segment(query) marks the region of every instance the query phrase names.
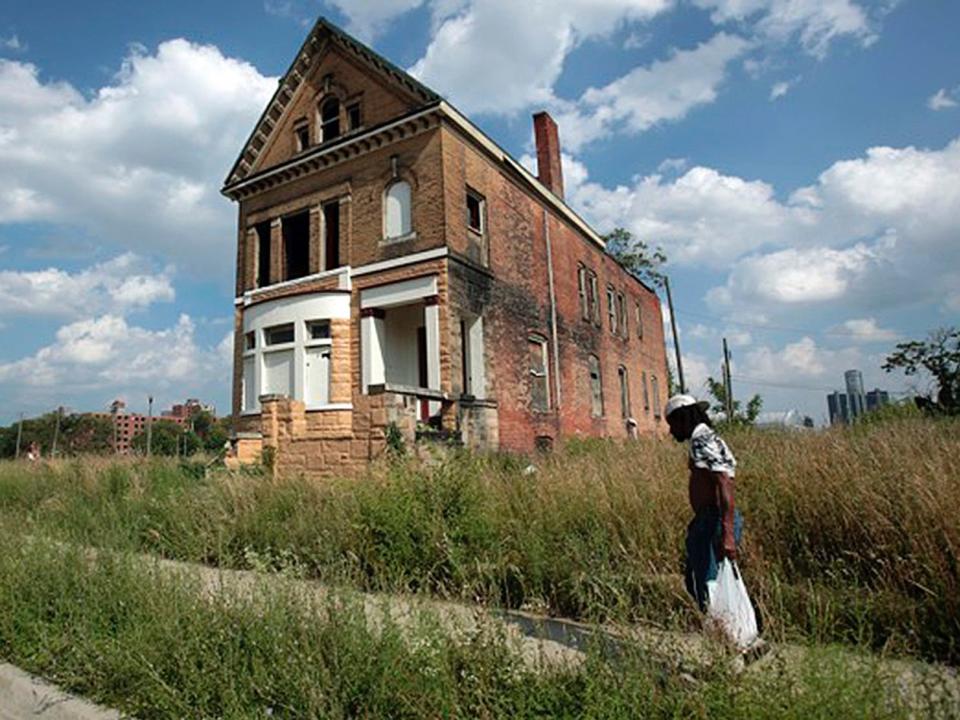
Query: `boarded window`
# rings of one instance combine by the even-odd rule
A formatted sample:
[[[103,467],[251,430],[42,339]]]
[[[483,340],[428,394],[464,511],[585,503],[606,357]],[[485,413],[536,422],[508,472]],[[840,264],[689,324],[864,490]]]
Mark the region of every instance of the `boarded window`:
[[[268,352],[263,353],[263,394],[274,394],[292,397],[294,385],[294,349],[280,351]]]
[[[315,406],[328,404],[330,400],[329,390],[330,386],[331,350],[329,345],[307,346],[304,351],[304,399],[307,406]]]
[[[602,417],[604,413],[603,403],[602,382],[599,359],[594,355],[590,355],[588,359],[588,365],[591,395],[591,413],[593,417]]]
[[[620,391],[621,413],[623,419],[627,419],[631,416],[630,399],[628,376],[627,369],[623,366],[619,366],[618,372]]]
[[[323,204],[324,228],[324,270],[329,270],[340,267],[340,207],[339,200]]]
[[[309,275],[309,235],[310,225],[309,212],[303,212],[283,218],[282,225],[282,232],[284,248],[285,270],[285,280],[291,280]]]
[[[263,287],[270,284],[271,280],[270,276],[271,262],[271,224],[269,220],[256,225],[255,228],[257,239],[257,270],[256,287]]]
[[[411,188],[408,182],[399,181],[392,184],[386,192],[384,202],[384,237],[388,239],[402,237],[411,234]]]
[[[547,345],[546,339],[539,335],[530,335],[528,339],[529,371],[530,398],[531,408],[536,411],[545,411],[549,409],[549,387]]]
[[[320,142],[327,142],[340,136],[340,104],[338,99],[334,98],[330,98],[321,103],[320,114]]]
[[[256,411],[258,399],[256,389],[255,364],[257,360],[256,356],[250,356],[243,359],[242,396],[242,407],[244,412]]]
[[[661,417],[661,409],[659,389],[658,380],[656,376],[651,376],[651,380],[653,400],[653,413],[655,418],[658,419]]]

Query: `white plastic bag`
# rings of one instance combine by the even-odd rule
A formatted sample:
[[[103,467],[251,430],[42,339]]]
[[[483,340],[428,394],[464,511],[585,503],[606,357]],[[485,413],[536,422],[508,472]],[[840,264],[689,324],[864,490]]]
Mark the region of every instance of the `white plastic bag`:
[[[716,580],[707,582],[709,599],[708,608],[708,615],[715,620],[739,649],[746,649],[758,638],[758,631],[755,613],[739,570],[734,562],[724,558],[719,566]]]

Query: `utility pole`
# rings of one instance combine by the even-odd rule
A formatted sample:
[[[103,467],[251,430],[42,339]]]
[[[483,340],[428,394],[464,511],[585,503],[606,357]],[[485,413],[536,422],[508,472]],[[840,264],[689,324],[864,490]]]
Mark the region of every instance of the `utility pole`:
[[[152,415],[153,397],[152,395],[148,397],[148,408],[147,429],[146,452],[148,459],[151,455],[152,447]]]
[[[671,323],[672,334],[674,342],[680,393],[686,392],[681,354],[676,322],[676,316],[672,300],[672,296],[668,277],[663,275],[664,286],[666,291]]]
[[[24,416],[22,411],[19,416],[18,433],[16,442],[15,459],[19,458],[21,446],[23,424]]]
[[[723,341],[724,375],[725,394],[726,406],[727,422],[733,422],[733,401],[732,380],[730,370],[730,355],[726,339],[724,336]]]
[[[63,408],[61,406],[57,408],[57,413],[54,434],[51,449],[51,459],[56,457],[59,432]]]

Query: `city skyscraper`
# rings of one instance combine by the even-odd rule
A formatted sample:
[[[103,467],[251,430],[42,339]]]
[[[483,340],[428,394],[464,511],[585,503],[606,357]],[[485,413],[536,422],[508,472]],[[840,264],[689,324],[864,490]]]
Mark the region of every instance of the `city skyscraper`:
[[[862,373],[856,369],[851,369],[844,373],[847,396],[847,402],[849,410],[849,415],[852,420],[865,415],[866,407]]]
[[[877,410],[882,407],[889,404],[889,393],[878,388],[866,393],[866,411],[871,412]]]
[[[850,420],[848,405],[847,400],[847,394],[835,391],[827,396],[830,424],[848,424]]]

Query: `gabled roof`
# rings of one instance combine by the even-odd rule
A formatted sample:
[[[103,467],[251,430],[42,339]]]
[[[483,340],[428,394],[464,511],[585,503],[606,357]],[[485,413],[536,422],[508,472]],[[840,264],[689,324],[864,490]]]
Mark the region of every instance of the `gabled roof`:
[[[361,61],[384,75],[411,95],[421,100],[424,105],[435,103],[443,98],[370,48],[338,28],[321,16],[305,40],[292,63],[278,84],[278,88],[258,121],[224,182],[226,187],[247,177],[261,151],[266,147],[267,141],[316,58],[332,42]]]

